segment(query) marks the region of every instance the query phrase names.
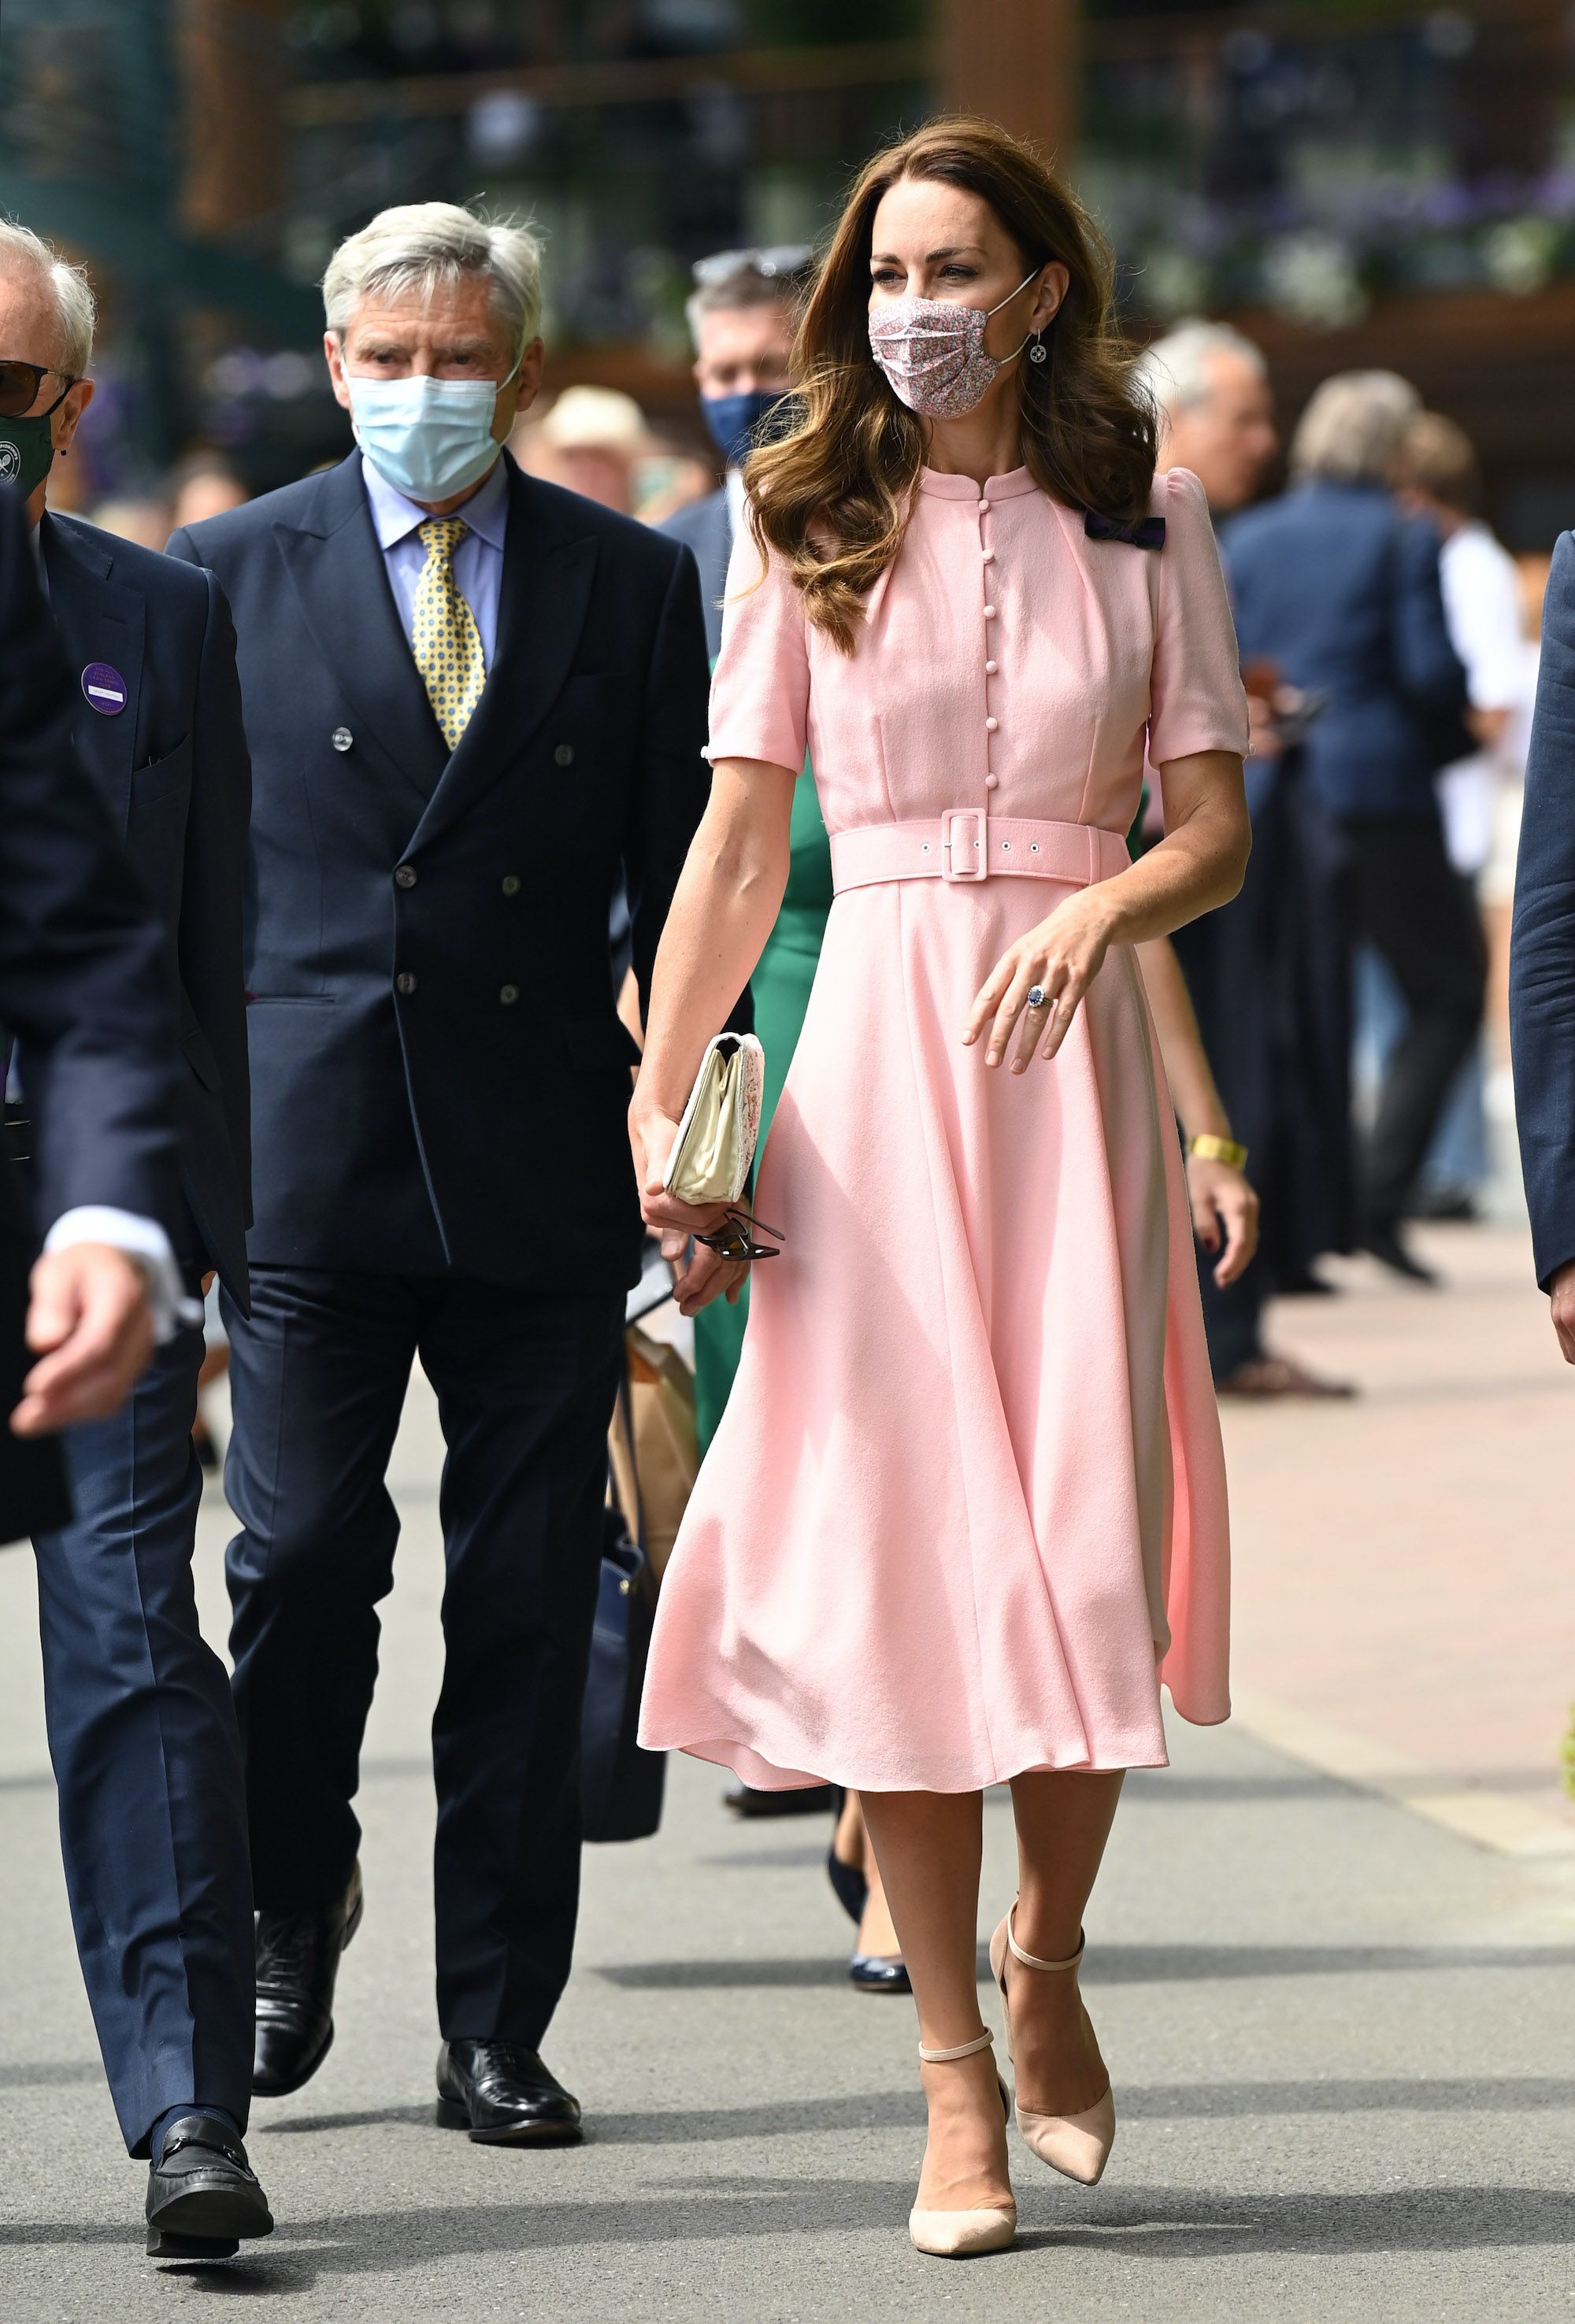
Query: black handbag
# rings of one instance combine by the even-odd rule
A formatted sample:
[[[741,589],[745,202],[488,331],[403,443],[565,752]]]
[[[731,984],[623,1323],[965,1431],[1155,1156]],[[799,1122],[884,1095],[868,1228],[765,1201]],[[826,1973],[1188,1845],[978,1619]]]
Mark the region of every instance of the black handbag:
[[[583,1837],[588,1841],[625,1841],[653,1836],[661,1823],[666,1755],[642,1750],[635,1738],[655,1609],[657,1589],[639,1534],[639,1510],[632,1524],[614,1496],[606,1505],[599,1584],[581,1727],[581,1800]],[[625,1375],[616,1424],[632,1434],[627,1379]]]

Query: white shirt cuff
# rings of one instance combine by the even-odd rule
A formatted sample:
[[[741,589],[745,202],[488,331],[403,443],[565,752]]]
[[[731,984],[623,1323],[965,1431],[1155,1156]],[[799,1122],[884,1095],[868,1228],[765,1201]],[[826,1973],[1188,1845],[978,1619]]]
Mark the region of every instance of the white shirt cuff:
[[[50,1230],[43,1243],[46,1253],[86,1242],[105,1243],[121,1250],[139,1264],[146,1278],[156,1341],[162,1345],[175,1336],[177,1330],[199,1326],[203,1313],[201,1304],[188,1294],[166,1232],[156,1221],[107,1205],[79,1205],[61,1214]]]

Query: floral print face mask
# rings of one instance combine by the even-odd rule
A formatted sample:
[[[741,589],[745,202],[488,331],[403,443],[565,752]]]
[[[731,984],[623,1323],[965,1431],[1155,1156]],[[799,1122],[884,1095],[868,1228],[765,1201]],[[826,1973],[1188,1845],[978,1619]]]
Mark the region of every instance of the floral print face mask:
[[[901,402],[920,416],[948,419],[964,416],[976,409],[1000,371],[1027,346],[1032,331],[1011,355],[996,359],[985,351],[983,342],[987,319],[1017,295],[1042,270],[1035,268],[1013,292],[988,310],[955,301],[905,296],[885,304],[869,317],[868,332],[873,358]]]

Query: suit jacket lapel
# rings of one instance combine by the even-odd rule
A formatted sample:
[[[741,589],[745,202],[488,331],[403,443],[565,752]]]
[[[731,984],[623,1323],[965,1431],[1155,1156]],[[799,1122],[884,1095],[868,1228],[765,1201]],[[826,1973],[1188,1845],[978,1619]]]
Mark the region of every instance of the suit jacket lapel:
[[[141,595],[113,581],[114,538],[93,527],[45,514],[42,521],[41,542],[51,609],[75,681],[73,735],[79,759],[97,784],[124,835],[129,824],[133,771],[137,761],[145,632],[145,606]],[[83,672],[95,661],[110,665],[128,689],[125,708],[113,715],[101,715],[88,701],[82,688]]]
[[[479,703],[438,785],[412,845],[426,841],[461,814],[521,751],[551,707],[570,666],[585,618],[596,562],[596,541],[554,509],[551,499],[509,460],[510,497],[494,659]]]
[[[303,524],[275,527],[280,552],[306,619],[348,705],[352,721],[371,731],[423,802],[431,799],[449,755],[400,622],[362,482],[359,453],[355,454],[323,476],[314,509]]]

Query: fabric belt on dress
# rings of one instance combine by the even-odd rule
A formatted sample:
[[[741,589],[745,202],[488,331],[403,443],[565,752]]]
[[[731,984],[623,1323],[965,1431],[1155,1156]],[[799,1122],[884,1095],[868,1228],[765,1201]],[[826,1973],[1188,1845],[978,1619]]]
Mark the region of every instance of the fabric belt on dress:
[[[1035,877],[1079,885],[1094,884],[1127,868],[1129,859],[1124,835],[1103,828],[1061,822],[989,816],[984,809],[953,808],[937,817],[856,827],[829,835],[835,890],[930,876],[951,882],[975,882],[996,876]]]

